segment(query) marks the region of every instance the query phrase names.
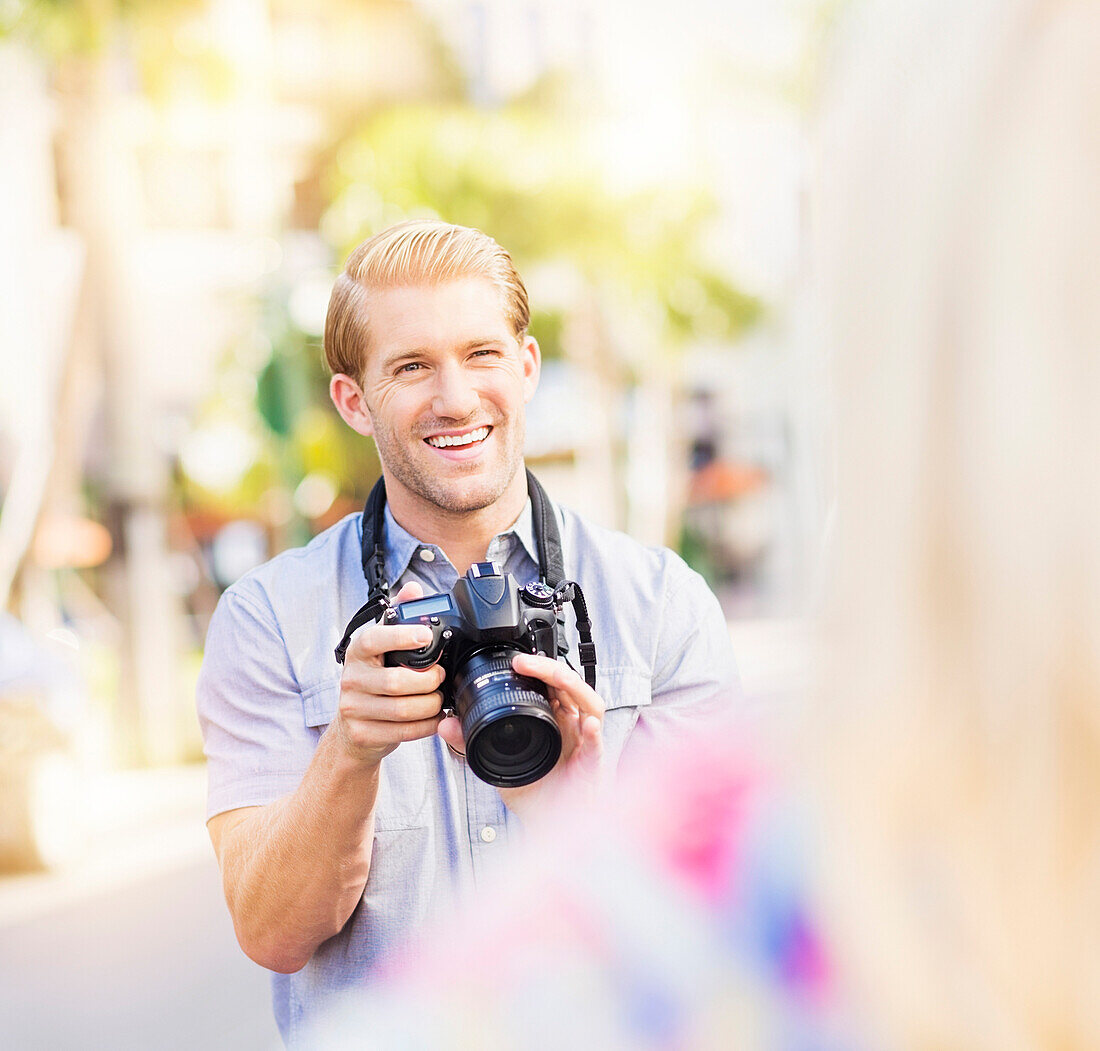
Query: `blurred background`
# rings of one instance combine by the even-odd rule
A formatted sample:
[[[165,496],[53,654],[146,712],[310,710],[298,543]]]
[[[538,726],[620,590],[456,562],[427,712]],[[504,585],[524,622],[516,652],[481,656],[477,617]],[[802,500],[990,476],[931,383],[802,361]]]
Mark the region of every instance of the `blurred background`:
[[[222,590],[248,569],[360,508],[380,469],[372,447],[345,427],[330,406],[319,341],[331,282],[350,247],[396,220],[427,214],[483,229],[510,250],[528,285],[545,374],[528,419],[528,461],[556,498],[647,543],[668,543],[709,579],[725,606],[750,697],[784,697],[803,669],[801,616],[813,597],[822,487],[810,457],[823,387],[799,348],[808,118],[825,31],[841,5],[823,0],[684,0],[677,4],[527,0],[3,0],[0,4],[0,767],[0,1041],[4,1046],[263,1047],[274,1038],[265,975],[237,950],[202,821],[204,780],[192,693],[209,616]]]

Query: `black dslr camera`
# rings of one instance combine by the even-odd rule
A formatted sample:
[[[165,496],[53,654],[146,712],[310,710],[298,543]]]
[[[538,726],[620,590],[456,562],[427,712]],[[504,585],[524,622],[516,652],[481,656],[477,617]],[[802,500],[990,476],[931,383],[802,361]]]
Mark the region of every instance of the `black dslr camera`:
[[[476,776],[497,787],[524,786],[541,778],[553,768],[562,750],[561,736],[551,709],[545,684],[514,672],[511,657],[520,652],[556,657],[567,652],[558,616],[565,601],[574,599],[572,583],[555,589],[537,581],[520,588],[510,574],[504,574],[495,562],[473,563],[450,593],[441,593],[387,607],[382,617],[385,624],[419,624],[432,628],[433,641],[422,649],[391,651],[385,656],[386,665],[401,665],[420,670],[441,661],[447,675],[442,686],[444,708],[452,709],[461,722],[466,745],[466,759]]]

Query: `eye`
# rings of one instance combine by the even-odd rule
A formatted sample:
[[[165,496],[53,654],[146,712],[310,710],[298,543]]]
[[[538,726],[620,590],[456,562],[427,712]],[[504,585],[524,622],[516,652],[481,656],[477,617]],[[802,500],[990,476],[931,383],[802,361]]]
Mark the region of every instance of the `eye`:
[[[395,374],[399,375],[404,374],[410,374],[423,368],[422,364],[418,362],[409,362],[398,367]]]
[[[476,358],[483,357],[500,357],[500,351],[494,348],[483,348],[475,351],[471,356]]]

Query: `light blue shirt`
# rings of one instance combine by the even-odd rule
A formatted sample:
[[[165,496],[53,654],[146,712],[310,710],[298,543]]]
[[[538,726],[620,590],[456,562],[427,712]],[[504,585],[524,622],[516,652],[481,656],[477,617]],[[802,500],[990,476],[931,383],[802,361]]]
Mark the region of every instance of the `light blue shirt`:
[[[240,579],[223,594],[211,622],[198,687],[198,708],[209,772],[208,816],[241,807],[266,805],[297,788],[339,700],[341,669],[332,652],[348,621],[366,599],[367,587],[361,568],[362,515],[354,513],[318,536],[306,547],[285,552]],[[370,873],[362,900],[341,932],[324,943],[300,973],[273,976],[275,1014],[284,1039],[293,1046],[311,1016],[330,993],[364,980],[389,949],[496,864],[518,827],[494,788],[479,780],[439,737],[402,744],[382,762]],[[596,689],[606,706],[603,730],[605,761],[616,764],[625,752],[658,741],[736,701],[738,690],[728,630],[718,602],[700,577],[669,549],[644,547],[623,534],[602,529],[558,507],[565,575],[580,584],[587,602],[598,658]],[[450,590],[459,576],[440,548],[422,544],[396,523],[386,508],[386,572],[392,595],[407,580],[418,579],[427,594]],[[485,555],[523,584],[538,577],[530,501],[513,528],[493,539]],[[567,622],[574,668],[578,643],[570,607]]]

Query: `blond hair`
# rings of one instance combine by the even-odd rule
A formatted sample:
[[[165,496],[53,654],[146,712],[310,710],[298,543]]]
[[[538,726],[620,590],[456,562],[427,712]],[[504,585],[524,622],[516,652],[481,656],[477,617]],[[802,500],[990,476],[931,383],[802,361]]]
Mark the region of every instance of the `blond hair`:
[[[808,756],[818,767],[824,826],[822,864],[838,950],[857,1001],[867,1007],[888,1047],[1008,1049],[1100,1047],[1100,411],[1100,300],[1093,287],[1100,268],[1100,6],[1047,0],[934,0],[917,6],[885,4],[848,40],[847,63],[824,110],[815,223],[819,325],[835,367],[838,486],[835,581],[825,637],[829,665]]]
[[[491,281],[501,295],[504,313],[518,341],[526,334],[530,316],[526,289],[507,251],[482,231],[433,220],[410,220],[388,228],[361,243],[349,256],[332,290],[325,324],[324,345],[326,360],[332,372],[361,377],[370,341],[369,291],[411,285],[430,285],[467,277],[483,277]]]

